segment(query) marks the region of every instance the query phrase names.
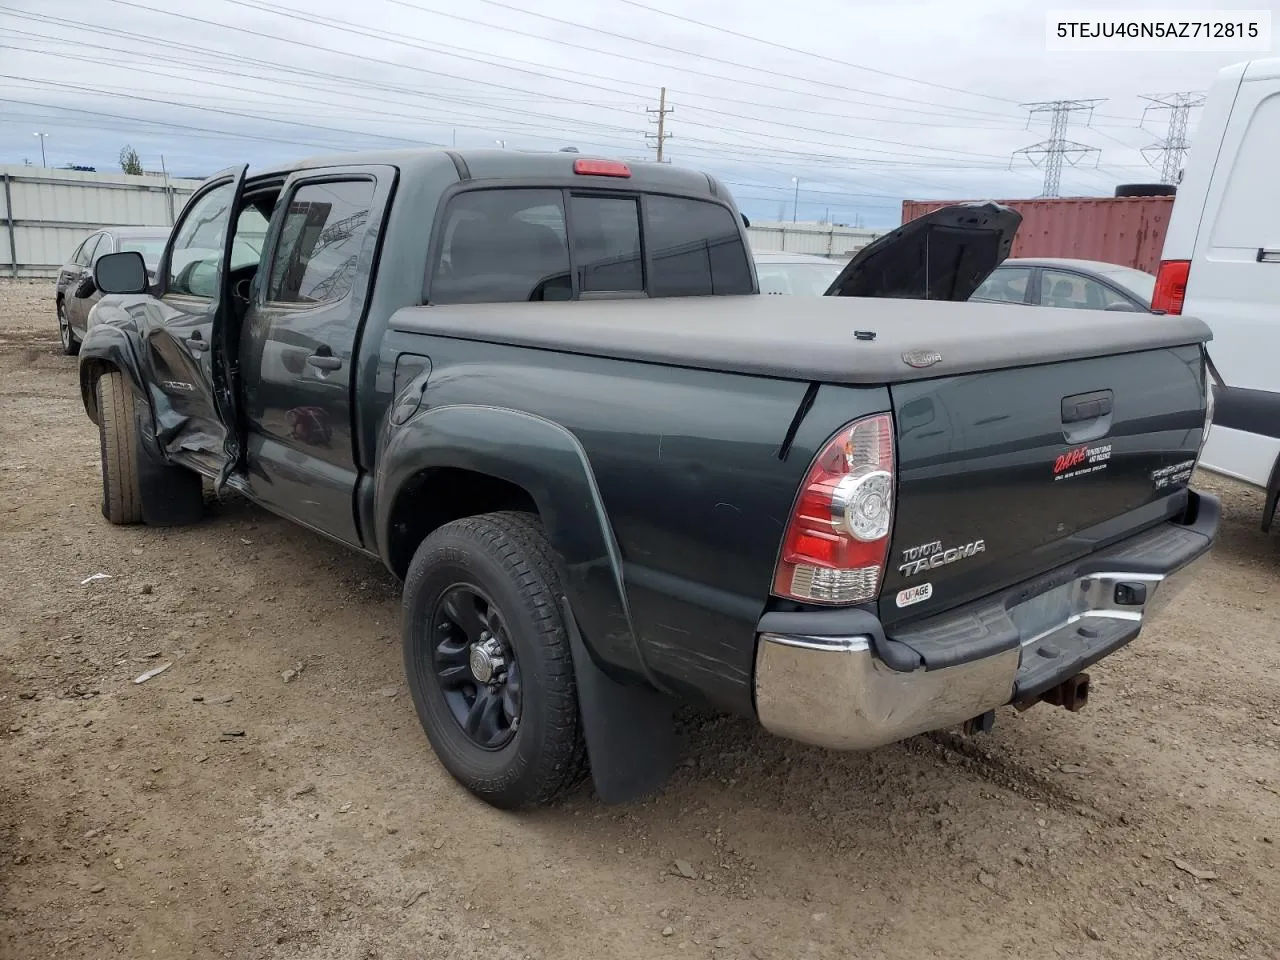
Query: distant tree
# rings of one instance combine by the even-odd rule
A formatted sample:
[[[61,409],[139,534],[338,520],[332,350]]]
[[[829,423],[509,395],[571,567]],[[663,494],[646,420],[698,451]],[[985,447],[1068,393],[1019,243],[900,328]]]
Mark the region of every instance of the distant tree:
[[[139,155],[131,145],[127,145],[121,149],[119,156],[119,160],[122,170],[125,174],[136,175],[142,175],[144,171]]]

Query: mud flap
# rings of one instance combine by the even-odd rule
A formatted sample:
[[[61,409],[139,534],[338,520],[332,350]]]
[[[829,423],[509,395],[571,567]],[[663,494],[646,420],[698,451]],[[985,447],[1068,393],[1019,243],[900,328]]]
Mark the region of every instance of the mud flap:
[[[674,702],[665,695],[649,689],[617,682],[599,669],[587,650],[568,602],[563,597],[561,603],[573,658],[580,709],[594,786],[601,800],[607,804],[626,803],[657,792],[667,780],[674,769],[678,758],[678,747],[673,714]]]
[[[151,420],[149,404],[138,402],[135,406],[135,422],[138,439],[136,457],[136,471],[141,502],[141,513],[144,524],[151,526],[178,526],[197,522],[203,516],[203,479],[198,473],[165,462]]]

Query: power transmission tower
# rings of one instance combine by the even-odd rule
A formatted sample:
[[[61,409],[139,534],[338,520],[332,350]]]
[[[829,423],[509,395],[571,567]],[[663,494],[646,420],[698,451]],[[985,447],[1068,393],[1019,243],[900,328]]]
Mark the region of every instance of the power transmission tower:
[[[1143,96],[1150,103],[1145,109],[1140,125],[1146,121],[1147,114],[1152,111],[1170,110],[1167,134],[1165,138],[1140,150],[1145,161],[1155,169],[1157,165],[1153,157],[1160,158],[1161,183],[1176,184],[1189,144],[1187,133],[1190,110],[1204,105],[1206,95],[1198,92],[1177,92],[1162,95]]]
[[[665,115],[672,113],[673,109],[666,106],[666,90],[664,86],[660,90],[660,99],[658,108],[646,108],[647,113],[656,115],[656,126],[657,132],[653,134],[646,133],[646,139],[655,142],[656,148],[656,162],[664,162],[664,142],[672,136],[665,130]]]
[[[1061,172],[1064,161],[1073,167],[1090,154],[1100,153],[1099,149],[1079,142],[1067,140],[1065,134],[1072,113],[1087,111],[1090,117],[1095,106],[1103,102],[1103,98],[1087,100],[1061,100],[1021,104],[1029,110],[1028,129],[1036,113],[1050,113],[1050,133],[1047,139],[1014,152],[1013,157],[1024,154],[1035,167],[1044,167],[1044,184],[1041,196],[1048,198],[1059,196]]]

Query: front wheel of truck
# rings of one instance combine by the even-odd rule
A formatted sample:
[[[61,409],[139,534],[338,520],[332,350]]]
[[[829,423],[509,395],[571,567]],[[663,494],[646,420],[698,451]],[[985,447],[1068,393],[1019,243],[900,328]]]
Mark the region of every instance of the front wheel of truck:
[[[102,484],[102,514],[113,524],[133,524],[141,522],[151,526],[177,526],[196,522],[204,512],[203,481],[200,475],[183,467],[166,463],[152,454],[141,440],[139,417],[148,414],[145,402],[136,398],[123,374],[118,371],[107,371],[98,378],[95,385],[100,441]]]
[[[138,441],[135,417],[135,401],[133,393],[120,372],[112,371],[99,376],[96,386],[102,481],[102,513],[111,524],[129,524],[142,522],[141,492],[137,467]]]
[[[406,674],[416,710],[433,749],[450,774],[477,797],[500,809],[517,809],[551,804],[581,780],[586,771],[586,754],[569,640],[559,599],[563,592],[553,554],[538,519],[523,512],[498,512],[456,520],[435,530],[417,549],[405,580],[402,623]]]

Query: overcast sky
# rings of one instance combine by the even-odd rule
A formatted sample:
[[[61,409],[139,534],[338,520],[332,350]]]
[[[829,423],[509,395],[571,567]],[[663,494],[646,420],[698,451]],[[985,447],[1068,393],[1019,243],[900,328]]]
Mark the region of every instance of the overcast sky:
[[[790,219],[798,178],[800,218],[885,226],[898,224],[902,198],[1014,198],[1039,194],[1043,173],[1012,153],[1047,136],[1047,115],[1029,121],[1025,101],[1104,98],[1091,115],[1077,114],[1067,136],[1102,151],[1063,173],[1062,194],[1109,195],[1116,183],[1158,180],[1138,150],[1166,135],[1167,111],[1144,115],[1141,95],[1206,90],[1219,68],[1261,53],[1047,53],[1044,12],[1069,5],[1061,0],[483,0],[26,0],[0,0],[0,163],[40,162],[40,130],[50,166],[78,163],[116,172],[121,146],[135,146],[147,168],[202,176],[235,163],[257,164],[330,151],[427,144],[543,149],[565,146],[626,158],[650,157],[659,87],[667,87],[667,158],[721,176],[750,216]],[[1280,9],[1280,0],[1233,3],[1129,0],[1125,9]],[[1122,5],[1085,1],[1070,7],[1103,12]]]

